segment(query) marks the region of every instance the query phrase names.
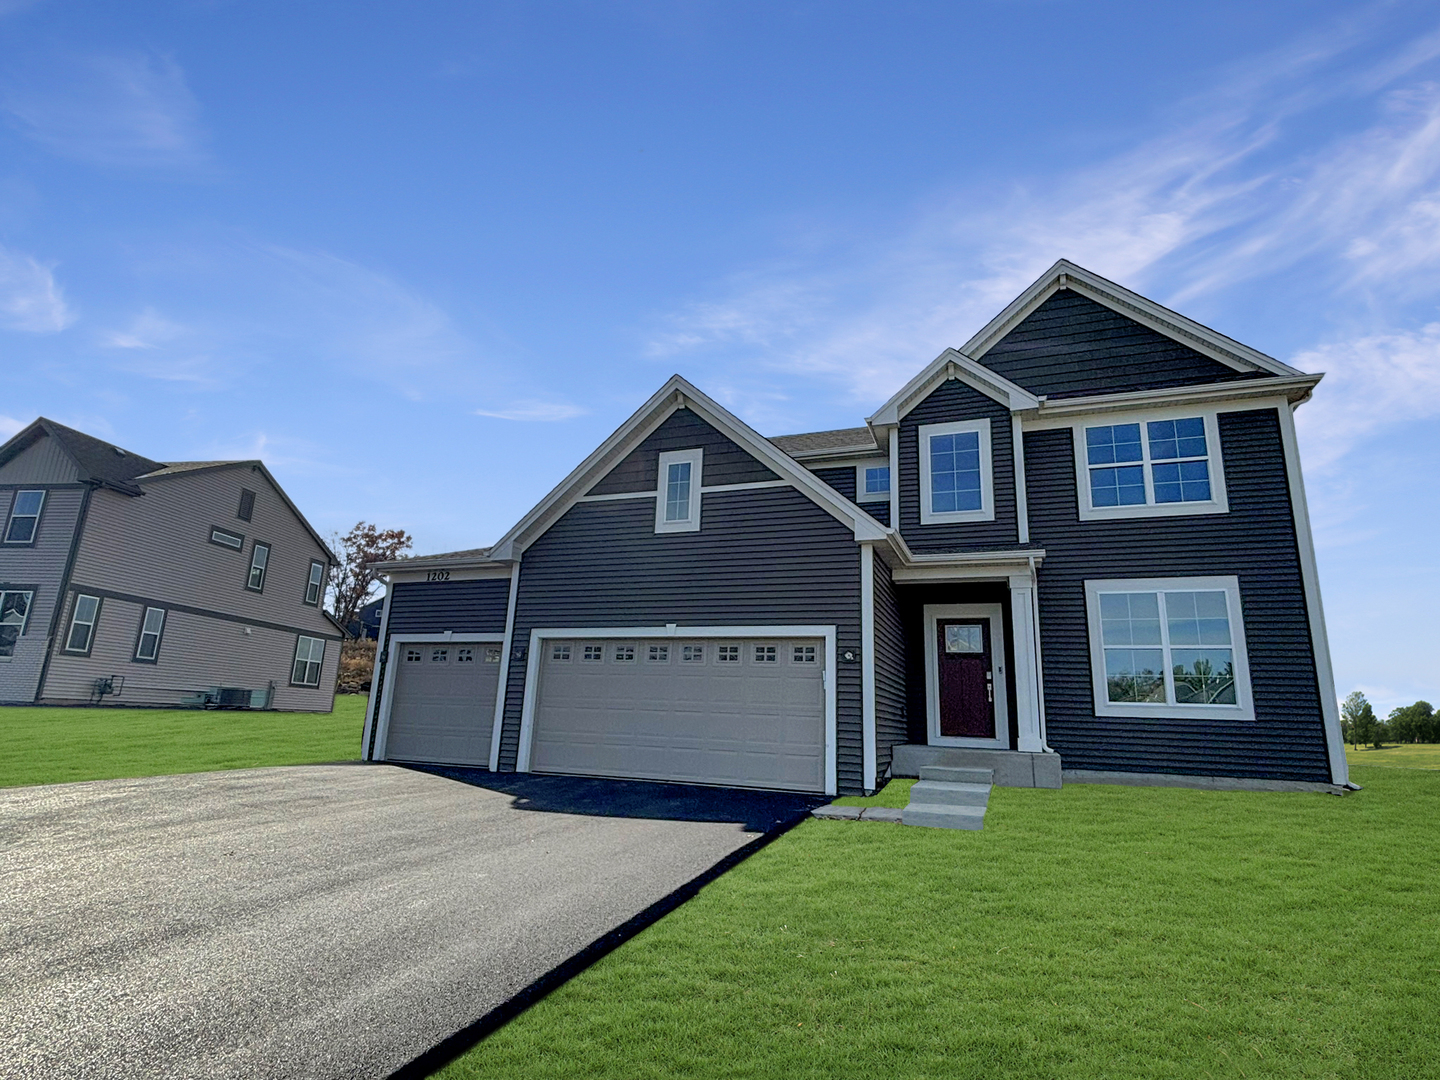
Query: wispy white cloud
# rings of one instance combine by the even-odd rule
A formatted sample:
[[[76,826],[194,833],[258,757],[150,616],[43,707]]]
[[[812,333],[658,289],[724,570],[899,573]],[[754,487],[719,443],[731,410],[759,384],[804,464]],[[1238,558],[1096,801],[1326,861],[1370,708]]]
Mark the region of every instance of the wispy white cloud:
[[[100,346],[120,353],[113,365],[119,370],[159,381],[187,385],[195,389],[216,389],[228,383],[228,369],[213,354],[213,342],[206,340],[209,335],[165,317],[152,308],[146,308],[124,327],[105,331],[100,334]]]
[[[145,308],[126,328],[108,331],[102,335],[102,344],[108,347],[129,350],[151,350],[174,341],[185,333],[185,327],[161,315],[152,308]]]
[[[0,415],[0,439],[8,439],[25,427],[25,422],[16,419],[6,415]]]
[[[497,409],[476,409],[475,415],[513,421],[546,422],[556,422],[568,420],[585,414],[586,410],[572,404],[534,400],[515,401],[511,405]]]
[[[207,160],[199,103],[187,86],[182,68],[172,57],[150,53],[35,56],[28,65],[10,75],[0,92],[0,108],[25,135],[56,154],[104,166],[133,167],[194,168]]]
[[[62,290],[54,278],[53,267],[42,264],[31,256],[0,247],[0,325],[7,329],[33,333],[54,333],[64,329],[73,322],[75,317],[65,301]]]

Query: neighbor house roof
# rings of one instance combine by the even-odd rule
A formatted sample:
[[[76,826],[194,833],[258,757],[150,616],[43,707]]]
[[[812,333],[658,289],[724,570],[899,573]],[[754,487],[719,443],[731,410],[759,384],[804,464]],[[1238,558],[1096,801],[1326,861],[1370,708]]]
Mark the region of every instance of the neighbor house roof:
[[[0,464],[6,463],[45,435],[53,438],[73,462],[83,480],[100,484],[131,495],[139,495],[141,490],[132,482],[138,477],[166,467],[162,464],[41,416],[0,447]]]
[[[257,459],[237,459],[229,460],[179,462],[171,463],[144,475],[141,479],[149,479],[154,477],[199,471],[206,469],[249,464],[261,464]]]

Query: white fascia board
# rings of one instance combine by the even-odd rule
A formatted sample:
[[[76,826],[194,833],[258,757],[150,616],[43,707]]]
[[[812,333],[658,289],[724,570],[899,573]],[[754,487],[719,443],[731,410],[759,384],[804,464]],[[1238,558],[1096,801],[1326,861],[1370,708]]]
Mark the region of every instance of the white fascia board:
[[[1263,371],[1276,375],[1300,375],[1300,371],[1064,259],[1060,259],[989,323],[965,344],[961,351],[977,360],[1053,294],[1063,288],[1068,288],[1238,371]]]
[[[945,381],[953,377],[1014,411],[1038,408],[1040,401],[1038,397],[983,365],[961,351],[949,347],[866,420],[868,426],[881,427],[898,424],[901,418]]]
[[[453,582],[473,580],[504,579],[509,576],[512,563],[507,562],[482,564],[437,562],[418,567],[392,570],[384,573],[382,577],[392,583],[417,582],[440,580]],[[442,578],[431,576],[437,574],[449,575]]]
[[[861,458],[873,458],[884,451],[873,445],[854,445],[856,446],[827,448],[819,450],[788,452],[788,456],[813,468],[824,467],[825,463],[832,461],[842,466]]]
[[[1044,400],[1037,411],[1022,416],[1024,431],[1072,426],[1078,416],[1192,406],[1211,406],[1222,412],[1226,403],[1252,409],[1276,405],[1293,406],[1307,400],[1324,375],[1314,374],[1287,378],[1259,379],[1104,395]]]

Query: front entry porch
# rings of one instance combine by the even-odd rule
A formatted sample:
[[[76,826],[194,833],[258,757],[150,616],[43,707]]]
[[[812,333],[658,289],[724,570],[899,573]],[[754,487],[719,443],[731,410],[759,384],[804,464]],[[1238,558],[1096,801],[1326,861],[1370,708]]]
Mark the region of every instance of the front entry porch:
[[[1060,754],[1052,752],[1039,753],[1005,750],[966,748],[917,744],[907,744],[893,747],[891,772],[894,777],[919,778],[923,767],[976,768],[993,770],[993,784],[1007,787],[1060,788],[1062,783]]]

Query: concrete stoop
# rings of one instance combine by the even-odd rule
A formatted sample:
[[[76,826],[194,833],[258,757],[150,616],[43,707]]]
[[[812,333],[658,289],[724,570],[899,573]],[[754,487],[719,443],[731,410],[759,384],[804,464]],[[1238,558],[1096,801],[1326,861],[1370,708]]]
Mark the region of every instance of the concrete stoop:
[[[902,812],[903,824],[925,827],[976,830],[981,830],[994,779],[994,770],[984,768],[925,765],[918,768],[920,779],[911,787],[909,803]]]

